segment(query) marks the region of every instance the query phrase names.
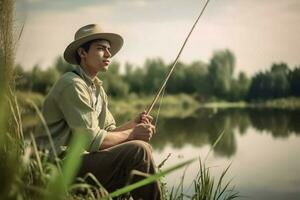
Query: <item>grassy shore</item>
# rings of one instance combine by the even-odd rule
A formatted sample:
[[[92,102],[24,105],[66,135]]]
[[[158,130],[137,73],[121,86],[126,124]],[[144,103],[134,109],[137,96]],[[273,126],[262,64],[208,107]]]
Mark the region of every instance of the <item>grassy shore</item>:
[[[292,97],[262,101],[250,102],[241,101],[239,102],[215,101],[211,102],[197,102],[193,95],[182,94],[178,94],[174,95],[165,95],[161,104],[159,99],[154,107],[152,114],[155,116],[159,111],[160,106],[160,116],[165,117],[173,117],[171,116],[183,117],[191,115],[195,111],[200,108],[263,108],[286,109],[300,109],[300,97]],[[117,114],[121,117],[127,115],[136,114],[142,111],[147,109],[151,103],[154,97],[152,96],[138,96],[134,94],[128,96],[123,98],[109,98],[109,107],[113,114]],[[40,109],[42,106],[42,104],[45,97],[39,93],[29,92],[22,92],[18,91],[17,95],[20,105],[25,113],[30,113],[33,111],[30,105],[29,101],[33,101]]]
[[[290,97],[288,98],[283,98],[271,100],[269,100],[262,102],[258,102],[251,104],[250,105],[250,106],[257,107],[269,108],[280,109],[290,109],[288,110],[300,109],[300,98],[298,97]]]
[[[208,102],[200,105],[200,107],[211,108],[263,108],[278,109],[282,109],[293,110],[300,109],[300,98],[298,97],[287,97],[289,98],[284,98],[268,100],[264,100],[252,102],[243,102],[245,101],[237,102],[227,102],[223,101],[213,102]]]
[[[184,94],[180,94],[176,95],[165,95],[162,102],[159,98],[150,115],[156,116],[159,113],[161,117],[170,117],[175,116],[183,118],[192,114],[199,108],[200,104],[191,96]],[[140,97],[135,95],[131,95],[126,98],[122,99],[111,99],[109,107],[112,112],[117,114],[120,116],[135,114],[139,113],[144,110],[147,110],[150,105],[154,97],[152,96],[142,96]]]

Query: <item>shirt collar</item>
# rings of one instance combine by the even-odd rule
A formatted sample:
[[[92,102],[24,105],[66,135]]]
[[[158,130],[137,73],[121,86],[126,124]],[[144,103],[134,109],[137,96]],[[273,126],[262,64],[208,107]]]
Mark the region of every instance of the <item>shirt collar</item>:
[[[82,68],[83,67],[78,66],[77,65],[75,70],[80,74],[80,75],[82,79],[86,82],[88,86],[90,86],[94,84],[100,86],[102,85],[102,81],[96,76],[96,77],[92,79]]]

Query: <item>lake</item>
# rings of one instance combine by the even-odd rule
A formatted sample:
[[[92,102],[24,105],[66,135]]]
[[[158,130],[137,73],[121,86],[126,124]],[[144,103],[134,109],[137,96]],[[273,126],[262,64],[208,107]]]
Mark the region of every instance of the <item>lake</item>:
[[[219,134],[224,130],[225,132],[222,139],[209,155],[205,163],[207,167],[210,167],[211,173],[214,177],[218,178],[223,170],[231,163],[229,170],[225,177],[227,181],[232,179],[232,184],[239,193],[247,199],[270,199],[274,200],[279,199],[300,199],[300,111],[277,110],[271,109],[201,109],[187,117],[183,118],[170,117],[172,118],[159,118],[157,125],[157,134],[151,141],[154,151],[154,158],[157,164],[166,158],[170,153],[171,155],[163,167],[163,169],[190,158],[200,157],[203,162],[212,145],[216,140]],[[184,192],[189,195],[192,191],[192,181],[195,177],[199,169],[199,162],[195,162],[186,169],[184,180]],[[168,186],[169,191],[180,182],[185,169],[181,169],[169,175],[164,179]]]
[[[206,167],[210,167],[211,175],[218,179],[220,175],[227,166],[231,164],[228,172],[225,177],[227,181],[232,179],[232,184],[239,193],[247,199],[261,200],[300,199],[300,110],[252,109],[203,109],[198,110],[187,116],[181,117],[159,117],[157,124],[157,133],[152,139],[151,143],[153,147],[154,159],[158,164],[170,154],[171,155],[162,168],[163,169],[191,158],[200,157],[203,162],[209,151],[221,132],[224,131],[224,135],[218,144],[211,152],[205,161]],[[195,162],[186,169],[184,177],[184,193],[188,195],[193,192],[193,181],[199,170],[199,162]],[[164,178],[169,190],[174,186],[176,187],[180,181],[185,169],[181,169],[170,174]],[[29,117],[25,121],[29,128],[35,123],[36,119]],[[123,116],[115,116],[118,122],[125,120]]]

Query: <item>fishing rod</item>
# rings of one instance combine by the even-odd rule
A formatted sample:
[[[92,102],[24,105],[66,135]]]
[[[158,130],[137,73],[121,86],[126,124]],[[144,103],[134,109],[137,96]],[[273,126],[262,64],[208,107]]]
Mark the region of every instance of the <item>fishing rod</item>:
[[[151,112],[158,98],[166,85],[166,84],[170,77],[175,67],[182,52],[190,36],[199,20],[208,4],[209,0],[207,0],[198,17],[192,27],[181,48],[172,66],[165,79],[165,80],[160,88],[156,94],[155,97],[146,112],[147,116]]]

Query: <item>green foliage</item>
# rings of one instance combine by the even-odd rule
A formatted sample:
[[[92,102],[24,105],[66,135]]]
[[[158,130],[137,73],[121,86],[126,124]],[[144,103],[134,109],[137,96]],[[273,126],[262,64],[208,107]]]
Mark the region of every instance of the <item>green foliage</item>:
[[[298,67],[291,71],[289,75],[291,94],[291,95],[300,97],[300,66],[298,66]]]
[[[124,78],[125,82],[127,82],[129,86],[129,92],[141,95],[141,94],[145,93],[144,88],[144,84],[145,84],[144,80],[145,74],[144,70],[142,68],[138,67],[136,69],[132,69],[135,67],[131,64],[126,62],[125,67],[125,74]]]
[[[116,97],[122,97],[127,96],[129,89],[128,84],[124,81],[122,76],[121,76],[119,71],[120,67],[119,63],[115,62],[113,62],[109,67],[109,73],[101,73],[98,75],[99,77],[103,82],[104,89],[106,90],[109,96]]]
[[[248,78],[245,73],[241,72],[239,75],[237,80],[233,79],[231,83],[231,89],[229,93],[228,98],[231,101],[238,101],[245,100],[247,96],[249,90],[250,84],[251,83],[249,79]]]
[[[190,64],[182,62],[178,62],[174,71],[166,85],[166,93],[171,94],[178,94],[183,93],[190,94],[197,100],[203,102],[207,101],[224,100],[228,101],[263,100],[293,96],[300,96],[300,71],[298,67],[291,71],[286,63],[274,63],[267,72],[259,72],[252,77],[248,77],[244,72],[240,72],[237,77],[234,77],[235,61],[235,55],[229,50],[219,50],[214,53],[209,63],[207,64],[200,61],[196,61]],[[112,62],[107,73],[99,73],[99,78],[103,81],[103,85],[108,95],[117,98],[122,98],[137,95],[138,97],[155,94],[162,84],[169,70],[170,64],[166,63],[160,58],[154,58],[146,60],[143,66],[135,66],[126,62],[124,73],[121,73],[121,65],[117,62]],[[45,95],[59,77],[64,73],[73,69],[73,66],[65,62],[62,57],[58,57],[52,67],[43,70],[37,65],[33,67],[31,71],[24,71],[21,65],[16,65],[16,85],[18,90],[38,92]]]
[[[61,57],[57,57],[56,61],[54,63],[54,67],[59,73],[60,74],[67,73],[65,72],[72,71],[74,68],[74,66],[68,63]]]
[[[185,73],[184,90],[186,93],[192,93],[190,94],[197,93],[201,96],[206,96],[210,94],[210,90],[211,90],[208,78],[208,68],[206,64],[202,62],[198,61],[197,61],[195,62],[194,62],[186,68]]]
[[[209,71],[209,76],[213,89],[212,87],[213,92],[217,97],[226,98],[231,89],[231,85],[233,77],[232,78],[235,66],[235,58],[233,54],[233,53],[228,50],[223,50],[225,51],[216,51],[210,61],[210,63],[208,67]]]
[[[252,83],[249,90],[248,98],[251,99],[269,99],[287,97],[290,93],[289,71],[288,67],[285,63],[282,63],[278,64],[273,64],[270,71],[266,71],[265,73],[261,72],[256,75],[252,78]]]
[[[62,172],[59,171],[58,168],[55,168],[54,172],[51,177],[48,184],[47,188],[47,192],[44,199],[46,200],[49,199],[49,200],[54,199],[65,199],[66,195],[67,195],[68,189],[73,182],[75,178],[76,174],[79,169],[81,162],[82,156],[81,156],[84,151],[84,150],[88,143],[88,139],[87,139],[85,134],[81,133],[78,133],[74,135],[70,144],[68,152],[65,159],[63,160],[62,167]]]
[[[166,75],[167,70],[167,66],[165,64],[162,59],[158,58],[156,59],[148,59],[146,60],[144,65],[145,75],[146,76],[142,77],[144,81],[143,80],[144,86],[144,90],[146,94],[152,94],[156,92],[162,84]],[[138,78],[140,77],[135,77]]]
[[[28,91],[38,92],[42,94],[47,94],[52,86],[58,79],[60,75],[56,68],[49,68],[45,70],[43,70],[37,65],[35,65],[31,71],[31,72],[22,71],[24,70],[22,68],[19,64],[16,69],[16,76],[17,74],[16,81],[16,85],[19,90]]]
[[[238,192],[234,192],[234,188],[229,189],[229,185],[231,184],[231,181],[229,181],[224,184],[224,179],[225,175],[230,167],[230,165],[223,171],[219,179],[217,184],[215,184],[214,180],[210,175],[209,167],[208,169],[205,164],[202,164],[200,160],[200,169],[199,173],[194,181],[194,187],[195,193],[191,198],[191,199],[200,200],[220,200],[218,199],[226,200],[230,200],[239,197]]]
[[[188,78],[185,75],[185,66],[182,62],[178,62],[176,66],[176,70],[174,70],[172,75],[169,80],[167,84],[166,91],[168,93],[174,94],[182,92],[184,89],[184,83],[186,78]],[[163,81],[164,80],[160,81],[163,82]]]

